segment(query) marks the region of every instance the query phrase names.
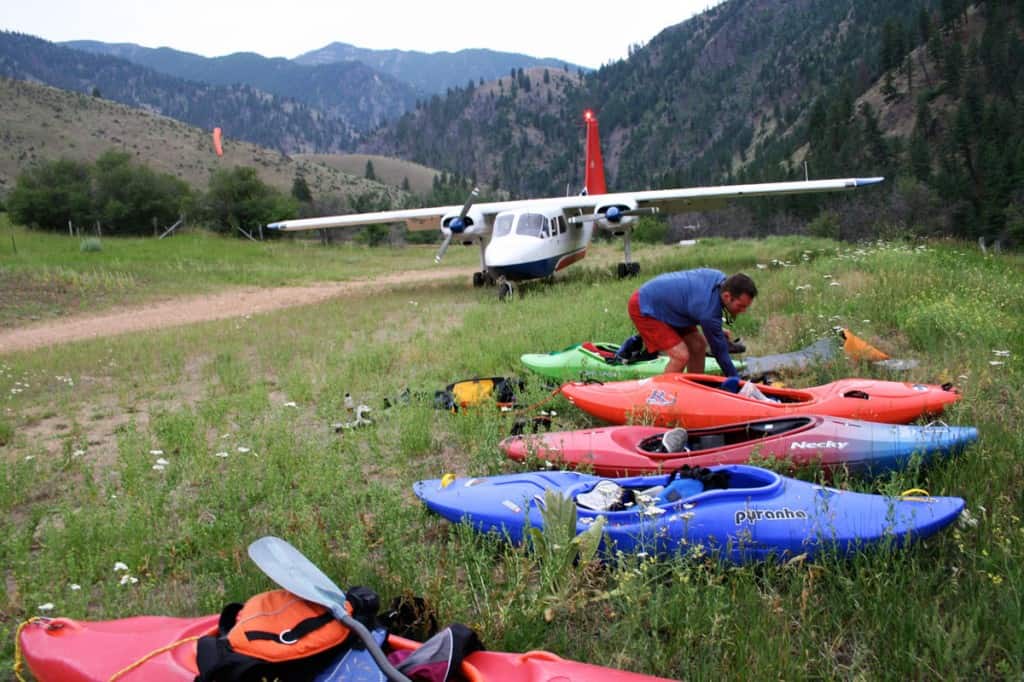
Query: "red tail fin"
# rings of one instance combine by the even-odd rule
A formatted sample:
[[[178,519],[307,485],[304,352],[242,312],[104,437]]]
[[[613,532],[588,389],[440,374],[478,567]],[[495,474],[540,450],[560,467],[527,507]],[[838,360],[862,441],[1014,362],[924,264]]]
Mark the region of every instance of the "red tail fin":
[[[607,193],[598,129],[598,121],[596,115],[589,109],[583,112],[586,129],[585,189],[588,195],[598,195]]]

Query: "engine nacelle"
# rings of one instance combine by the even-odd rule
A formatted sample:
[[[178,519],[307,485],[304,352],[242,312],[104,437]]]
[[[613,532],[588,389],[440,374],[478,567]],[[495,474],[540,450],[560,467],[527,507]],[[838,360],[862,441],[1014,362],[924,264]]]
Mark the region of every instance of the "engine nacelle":
[[[462,220],[462,227],[459,226],[459,218],[461,214],[461,210],[453,211],[444,215],[441,220],[440,225],[442,231],[449,229],[457,238],[463,236],[478,235],[486,226],[485,219],[483,213],[474,207],[471,207]]]
[[[634,211],[638,208],[637,203],[632,200],[626,200],[624,201],[618,201],[612,204],[599,205],[595,210],[595,214],[603,216],[598,222],[599,227],[608,230],[615,230],[627,228],[637,221],[637,217],[632,215],[623,215],[629,212]]]

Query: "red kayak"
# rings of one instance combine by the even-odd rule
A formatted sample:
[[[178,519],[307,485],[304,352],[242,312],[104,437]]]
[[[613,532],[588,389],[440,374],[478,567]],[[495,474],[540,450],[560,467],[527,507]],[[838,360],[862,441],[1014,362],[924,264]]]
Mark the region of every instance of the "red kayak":
[[[766,399],[730,393],[721,389],[723,377],[695,374],[662,374],[648,379],[602,383],[573,382],[563,385],[560,390],[572,403],[585,412],[613,424],[635,423],[702,428],[752,420],[814,414],[891,423],[907,423],[923,416],[940,414],[946,406],[960,399],[960,393],[950,383],[941,386],[865,379],[845,379],[806,389],[791,389],[760,385],[756,386]],[[741,390],[748,382],[741,382]]]
[[[683,434],[675,434],[678,445],[665,444],[667,428],[646,426],[620,426],[509,437],[499,444],[509,458],[520,461],[544,460],[556,466],[589,467],[599,476],[620,477],[672,471],[684,465],[707,467],[722,464],[742,464],[757,458],[774,458],[791,462],[795,466],[817,464],[826,469],[843,468],[849,471],[877,474],[902,468],[916,455],[923,463],[957,453],[978,438],[975,427],[896,425],[813,415],[764,420],[691,430]]]
[[[150,616],[99,622],[77,621],[65,618],[35,620],[23,628],[17,641],[29,668],[39,682],[105,682],[115,675],[119,682],[191,682],[197,673],[195,638],[216,632],[218,615],[188,619]],[[509,681],[536,682],[556,680],[567,682],[591,680],[617,682],[669,682],[665,679],[566,660],[548,652],[538,651],[519,654],[477,650],[463,661],[460,679],[469,682]],[[416,649],[420,643],[393,636],[388,637],[388,646],[393,649]],[[152,655],[166,646],[169,650]]]

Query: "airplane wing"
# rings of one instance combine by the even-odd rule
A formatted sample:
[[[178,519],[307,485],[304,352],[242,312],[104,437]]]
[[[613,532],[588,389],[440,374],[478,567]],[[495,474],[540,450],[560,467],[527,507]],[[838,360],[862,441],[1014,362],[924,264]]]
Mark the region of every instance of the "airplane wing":
[[[838,191],[854,189],[883,182],[884,177],[873,177],[768,183],[644,191],[625,195],[635,199],[641,207],[656,207],[661,211],[672,213],[702,210],[705,205],[711,208],[719,207],[725,200],[742,197],[757,197]]]
[[[615,193],[596,195],[575,195],[563,197],[487,202],[472,205],[471,212],[485,219],[477,222],[473,234],[483,235],[497,213],[531,206],[562,209],[567,215],[577,214],[574,221],[597,220],[615,221],[615,216],[646,213],[672,213],[707,210],[720,207],[726,200],[743,197],[756,197],[849,190],[883,182],[883,177],[872,177],[684,188]],[[453,205],[426,208],[397,210],[282,221],[269,224],[267,228],[283,231],[294,231],[398,222],[405,222],[410,229],[436,229],[443,226],[447,220],[465,210],[463,206]],[[618,207],[616,215],[609,211],[609,207]]]
[[[599,221],[601,227],[614,227],[625,216],[661,213],[676,213],[717,209],[725,205],[728,200],[745,197],[761,197],[849,190],[882,182],[884,177],[871,177],[753,184],[700,187],[613,193],[589,197],[592,213],[569,218],[571,222]],[[582,208],[575,203],[566,208]]]
[[[268,224],[267,228],[283,231],[296,231],[400,222],[406,222],[410,229],[438,229],[442,217],[451,212],[459,213],[461,206],[444,206],[429,208],[396,210],[322,217],[281,221]]]

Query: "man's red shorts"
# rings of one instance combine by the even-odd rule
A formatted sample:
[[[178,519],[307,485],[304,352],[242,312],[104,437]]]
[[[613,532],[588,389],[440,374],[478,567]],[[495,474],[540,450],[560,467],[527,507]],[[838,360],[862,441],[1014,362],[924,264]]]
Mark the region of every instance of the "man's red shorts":
[[[628,313],[644,342],[646,349],[650,352],[659,352],[673,347],[682,342],[684,336],[697,330],[696,326],[677,328],[654,318],[643,315],[640,310],[639,301],[639,292],[637,289],[631,297],[628,304]]]

